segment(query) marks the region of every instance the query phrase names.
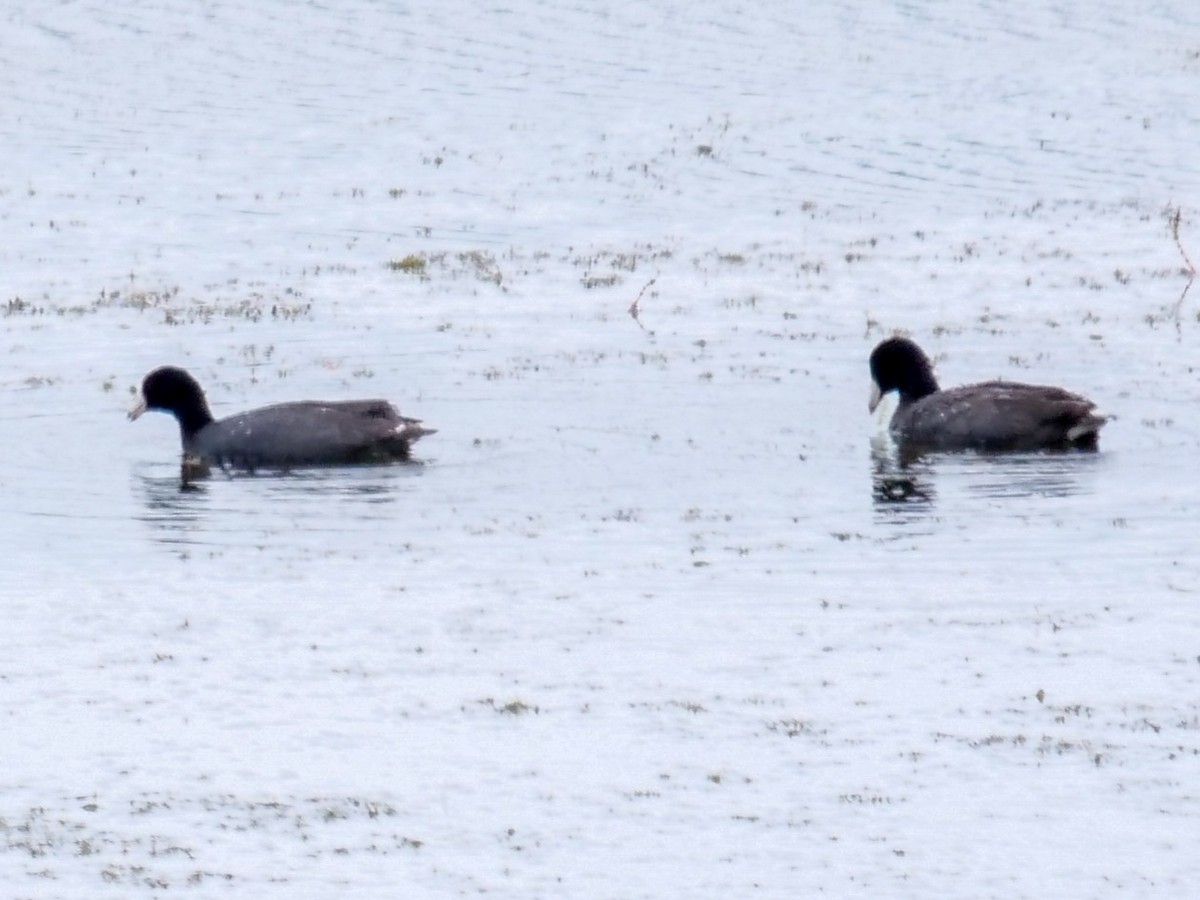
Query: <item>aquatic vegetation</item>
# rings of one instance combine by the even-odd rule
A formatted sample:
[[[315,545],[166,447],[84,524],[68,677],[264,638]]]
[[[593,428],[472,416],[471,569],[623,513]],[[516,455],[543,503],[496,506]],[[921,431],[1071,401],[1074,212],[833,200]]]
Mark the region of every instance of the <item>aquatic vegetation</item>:
[[[235,319],[255,322],[265,319],[288,321],[310,317],[313,303],[304,299],[292,288],[271,296],[255,291],[243,296],[183,297],[179,287],[128,290],[102,288],[89,302],[78,302],[46,294],[37,304],[19,296],[6,301],[3,308],[5,316],[39,316],[84,317],[115,311],[161,314],[163,324],[173,325],[203,323],[219,319]]]
[[[419,276],[425,276],[427,269],[427,263],[424,256],[416,254],[409,254],[400,259],[392,260],[387,263],[387,267],[391,270]]]

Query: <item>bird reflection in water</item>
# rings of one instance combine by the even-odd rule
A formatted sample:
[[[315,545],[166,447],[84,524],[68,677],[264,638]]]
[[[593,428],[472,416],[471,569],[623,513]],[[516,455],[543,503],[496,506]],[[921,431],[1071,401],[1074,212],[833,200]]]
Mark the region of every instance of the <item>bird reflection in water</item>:
[[[887,438],[872,439],[871,457],[873,502],[879,519],[897,523],[909,522],[932,515],[939,502],[939,490],[951,498],[941,497],[953,507],[964,501],[973,506],[979,501],[1042,498],[1065,498],[1094,492],[1097,477],[1105,463],[1105,454],[1080,451],[1038,451],[1019,453],[964,452],[924,454],[906,453]]]
[[[210,480],[187,479],[186,460],[180,477],[163,466],[145,467],[133,473],[132,484],[142,503],[141,521],[149,527],[154,540],[169,545],[221,546],[251,522],[255,528],[284,533],[293,530],[357,533],[361,529],[376,529],[380,521],[393,521],[407,479],[419,475],[423,468],[417,464],[383,467],[344,466],[252,475],[229,473],[224,479]]]
[[[884,435],[872,440],[871,448],[873,501],[877,512],[892,518],[898,517],[907,520],[929,514],[935,507],[937,495],[933,480],[930,464],[915,457],[909,458],[902,454],[892,441]]]
[[[196,542],[196,534],[203,531],[203,522],[208,507],[205,487],[173,477],[138,473],[134,480],[134,485],[141,494],[144,512],[139,518],[152,528],[157,541],[167,544],[190,544]]]

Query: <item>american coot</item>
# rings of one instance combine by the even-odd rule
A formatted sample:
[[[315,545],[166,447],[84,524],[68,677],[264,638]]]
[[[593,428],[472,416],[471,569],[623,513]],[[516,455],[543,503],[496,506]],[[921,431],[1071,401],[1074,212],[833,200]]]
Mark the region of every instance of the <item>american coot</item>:
[[[356,463],[376,463],[409,459],[411,444],[434,430],[423,427],[419,420],[404,417],[385,400],[330,401],[306,401],[282,403],[214,420],[198,382],[184,369],[168,366],[155,369],[144,378],[137,404],[128,413],[132,421],[149,409],[171,413],[179,423],[184,454],[184,474],[203,472],[210,466],[248,470]]]
[[[916,343],[906,338],[891,338],[880,343],[869,356],[873,387],[870,409],[874,411],[884,393],[899,391],[899,405],[891,420],[890,430],[897,443],[907,450],[951,451],[955,450],[1014,451],[1046,449],[1097,449],[1098,431],[1108,419],[1097,413],[1094,402],[1057,387],[994,381],[940,391],[929,359]]]

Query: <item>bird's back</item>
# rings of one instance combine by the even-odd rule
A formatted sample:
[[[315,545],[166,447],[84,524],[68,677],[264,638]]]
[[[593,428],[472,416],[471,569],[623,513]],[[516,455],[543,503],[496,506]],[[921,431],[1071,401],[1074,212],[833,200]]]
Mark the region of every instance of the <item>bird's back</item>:
[[[282,403],[238,414],[211,423],[195,435],[187,451],[214,464],[246,468],[364,462],[407,458],[410,444],[432,431],[422,427],[418,420],[405,418],[386,400],[351,400],[347,401],[302,401]]]
[[[1057,387],[996,381],[939,391],[908,404],[902,404],[893,417],[891,429],[901,443],[933,450],[975,449],[992,451],[1081,448],[1095,447],[1097,431],[1107,419],[1096,412],[1094,403],[1081,396]]]

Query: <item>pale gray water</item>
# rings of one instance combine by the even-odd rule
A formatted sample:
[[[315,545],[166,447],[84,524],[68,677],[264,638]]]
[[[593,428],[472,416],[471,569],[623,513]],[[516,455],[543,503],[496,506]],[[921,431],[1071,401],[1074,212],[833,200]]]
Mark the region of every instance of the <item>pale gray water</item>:
[[[1182,205],[1184,245],[1199,257],[1195,12],[1188,4],[1068,4],[1016,18],[1007,6],[911,4],[860,14],[833,3],[754,15],[716,3],[597,10],[547,2],[479,10],[470,5],[222,8],[165,3],[9,13],[4,31],[7,169],[0,177],[6,287],[0,401],[7,453],[0,484],[7,636],[0,645],[0,695],[8,739],[0,870],[28,896],[96,896],[233,883],[262,897],[484,892],[523,896],[723,896],[808,889],[843,896],[1101,896],[1195,883],[1197,708],[1198,319],[1166,210]],[[163,415],[125,422],[131,387],[155,364],[190,367],[219,415],[289,398],[384,396],[441,431],[418,445],[419,465],[226,479],[179,492],[177,427]],[[999,377],[1057,383],[1090,395],[1115,415],[1098,454],[928,458],[902,470],[872,452],[866,359],[876,340],[905,327],[938,359],[945,384]],[[426,260],[423,274],[387,267],[413,253]],[[263,840],[227,845],[225,826]]]

